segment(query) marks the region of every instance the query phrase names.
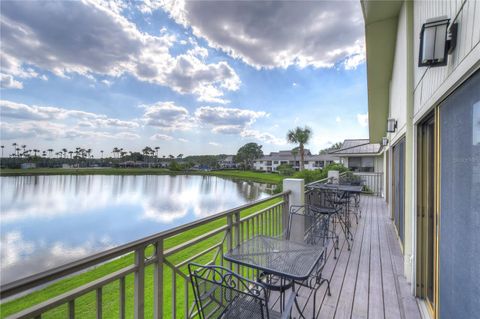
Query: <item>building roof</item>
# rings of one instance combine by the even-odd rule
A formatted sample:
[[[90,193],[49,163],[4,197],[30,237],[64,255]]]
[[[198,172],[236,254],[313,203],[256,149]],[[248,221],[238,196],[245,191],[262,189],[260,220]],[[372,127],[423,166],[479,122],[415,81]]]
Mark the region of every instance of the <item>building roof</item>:
[[[377,143],[370,143],[369,139],[348,139],[343,142],[342,148],[338,150],[330,152],[330,154],[341,155],[346,155],[367,154],[378,154],[381,150],[381,145]]]
[[[277,152],[272,152],[268,155],[264,155],[263,157],[256,159],[256,161],[267,161],[274,160],[285,161],[289,161],[300,160],[300,153],[294,157],[291,152],[291,150],[284,150]],[[338,159],[338,157],[330,154],[314,155],[311,154],[310,150],[305,149],[305,154],[304,161],[320,161],[329,160],[333,161]]]

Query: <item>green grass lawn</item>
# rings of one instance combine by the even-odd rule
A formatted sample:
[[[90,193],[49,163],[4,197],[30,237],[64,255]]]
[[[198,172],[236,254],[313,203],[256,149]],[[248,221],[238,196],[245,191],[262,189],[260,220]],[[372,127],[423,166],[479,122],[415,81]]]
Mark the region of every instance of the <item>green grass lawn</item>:
[[[197,175],[218,176],[230,178],[247,180],[266,183],[277,184],[282,181],[284,177],[277,174],[251,171],[231,170],[205,171],[171,171],[167,169],[159,168],[77,168],[64,169],[62,168],[37,168],[33,169],[0,169],[0,176],[18,176],[41,175]]]
[[[129,265],[133,264],[133,254],[129,254],[88,271],[56,282],[47,287],[14,300],[0,305],[0,318],[4,318],[10,315],[71,290]],[[164,244],[166,250],[226,224],[226,218],[222,218],[167,239]],[[118,303],[119,297],[118,280],[103,287],[103,318],[118,318]],[[220,233],[175,254],[168,259],[172,264],[176,264],[221,241],[224,235]],[[95,291],[75,299],[75,318],[95,318]],[[145,272],[145,318],[153,318],[153,266],[147,266]],[[165,265],[164,272],[164,318],[171,318],[172,300],[172,271]],[[126,276],[126,318],[133,318],[133,274]],[[185,301],[185,281],[176,275],[178,317],[183,317],[183,305]],[[44,313],[41,318],[68,318],[67,304]],[[247,209],[241,212],[242,217],[246,216],[277,203],[282,199],[276,198]],[[214,251],[196,260],[200,263],[206,263],[213,257]],[[190,286],[187,282],[189,305],[193,300]],[[186,274],[186,266],[182,269]],[[265,220],[264,225],[269,222]]]

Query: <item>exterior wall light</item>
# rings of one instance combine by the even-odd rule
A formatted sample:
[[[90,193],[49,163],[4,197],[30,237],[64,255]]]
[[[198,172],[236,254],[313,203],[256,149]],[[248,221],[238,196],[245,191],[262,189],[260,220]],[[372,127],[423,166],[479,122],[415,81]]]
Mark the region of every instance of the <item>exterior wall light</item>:
[[[383,137],[382,139],[382,143],[381,143],[383,147],[386,147],[388,145],[389,141],[387,137]]]
[[[448,58],[448,54],[452,53],[456,45],[457,23],[453,23],[449,29],[450,20],[445,16],[429,19],[423,24],[420,35],[420,45],[418,67],[427,66],[443,66],[447,65]]]
[[[397,127],[397,121],[395,119],[391,118],[387,120],[387,132],[390,133],[394,133]]]

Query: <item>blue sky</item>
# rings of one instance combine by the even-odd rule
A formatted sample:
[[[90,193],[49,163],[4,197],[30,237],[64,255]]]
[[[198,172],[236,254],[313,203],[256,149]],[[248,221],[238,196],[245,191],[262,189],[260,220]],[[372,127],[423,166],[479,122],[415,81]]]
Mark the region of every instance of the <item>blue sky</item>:
[[[367,138],[367,93],[364,55],[363,22],[359,1],[275,2],[192,2],[176,1],[134,2],[85,0],[78,2],[59,1],[37,2],[1,1],[1,96],[0,100],[1,141],[8,153],[12,151],[11,143],[27,144],[30,149],[91,148],[96,156],[102,149],[108,154],[115,146],[136,152],[146,146],[160,146],[160,155],[235,153],[240,146],[248,142],[261,143],[265,152],[293,148],[285,140],[287,129],[307,125],[313,129],[313,138],[308,147],[315,152],[345,138]]]

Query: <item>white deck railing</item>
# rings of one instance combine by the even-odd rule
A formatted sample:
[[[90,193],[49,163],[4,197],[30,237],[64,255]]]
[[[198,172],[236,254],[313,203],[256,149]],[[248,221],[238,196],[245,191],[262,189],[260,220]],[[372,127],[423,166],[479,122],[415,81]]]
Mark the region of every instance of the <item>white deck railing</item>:
[[[103,313],[104,308],[111,309],[111,305],[117,305],[118,318],[190,318],[196,316],[187,269],[188,262],[194,261],[206,263],[224,264],[223,253],[238,243],[257,234],[278,235],[282,233],[288,219],[289,192],[284,192],[279,194],[198,220],[79,260],[2,286],[0,290],[0,298],[4,300],[33,289],[37,289],[63,279],[101,266],[126,256],[133,256],[133,263],[99,278],[9,316],[8,318],[41,318],[47,311],[51,318],[51,311],[56,311],[64,317],[75,318],[81,308],[97,318],[112,317],[112,313]],[[244,210],[253,209],[257,205],[266,203],[277,198],[272,205],[247,214]],[[173,244],[185,231],[192,231],[193,237],[177,244]],[[87,306],[83,299],[81,305],[77,305],[77,300],[89,294],[94,294]],[[243,275],[253,279],[254,273],[245,269],[240,269]],[[133,284],[133,304],[129,293]],[[117,283],[113,294],[111,285]],[[110,307],[103,307],[107,302]]]

